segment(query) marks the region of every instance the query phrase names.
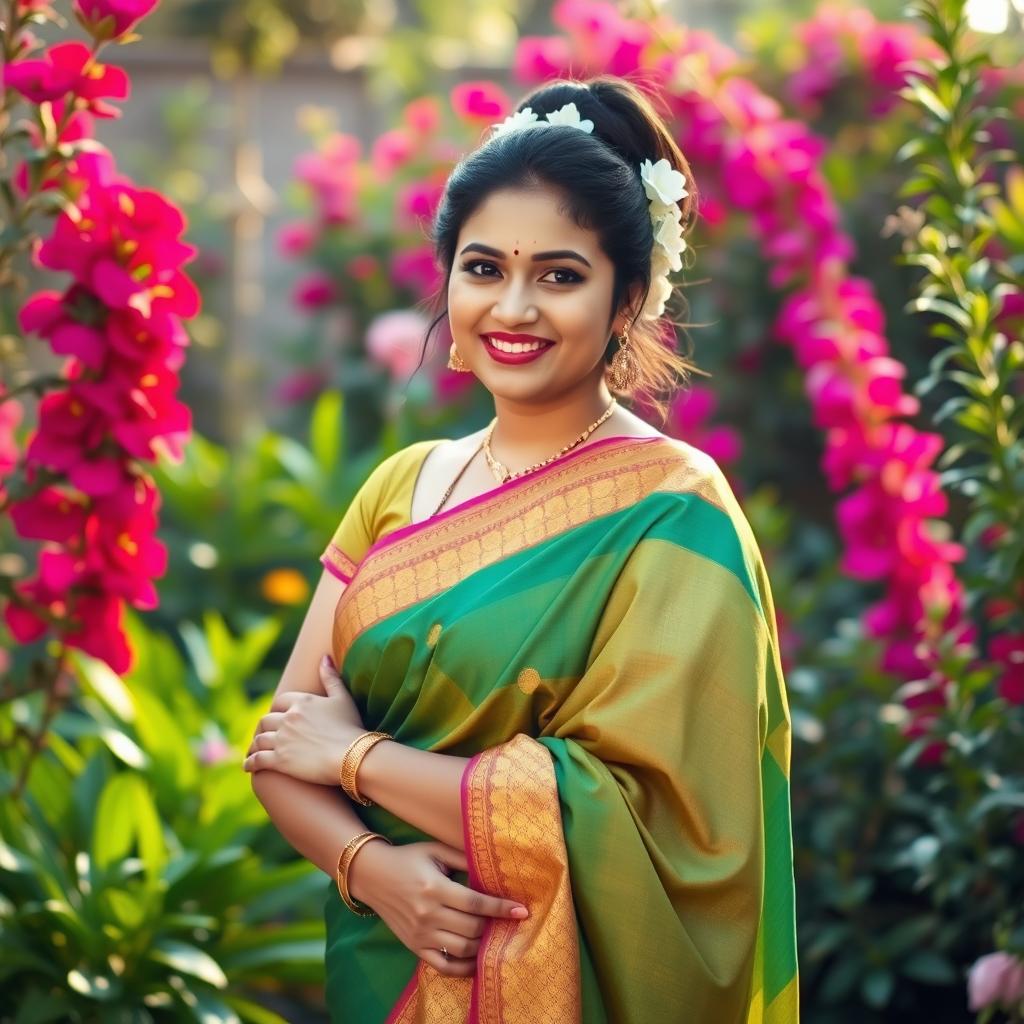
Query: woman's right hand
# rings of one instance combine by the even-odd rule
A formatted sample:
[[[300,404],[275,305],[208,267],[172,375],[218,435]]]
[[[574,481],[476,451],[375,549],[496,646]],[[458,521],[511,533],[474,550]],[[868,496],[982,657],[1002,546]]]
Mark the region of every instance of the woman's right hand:
[[[465,853],[440,841],[418,842],[393,846],[383,842],[369,841],[361,847],[349,867],[348,883],[351,896],[375,910],[405,946],[444,975],[467,977],[475,973],[477,952],[487,919],[495,917],[521,919],[529,915],[521,903],[479,892],[458,883],[448,877],[449,869],[469,870]],[[444,959],[441,946],[447,947],[449,959]],[[513,913],[519,907],[524,913]]]

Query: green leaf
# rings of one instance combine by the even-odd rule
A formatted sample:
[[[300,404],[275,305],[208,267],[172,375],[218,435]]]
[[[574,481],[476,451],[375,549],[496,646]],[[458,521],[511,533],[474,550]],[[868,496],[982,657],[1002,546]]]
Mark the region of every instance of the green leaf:
[[[861,983],[861,993],[868,1004],[876,1009],[881,1009],[888,1005],[892,995],[895,980],[893,974],[886,969],[878,968],[868,972]]]
[[[172,968],[177,971],[200,979],[217,988],[225,988],[228,983],[224,972],[218,963],[208,954],[195,946],[173,939],[164,937],[156,940],[149,951],[149,958]]]
[[[132,848],[136,835],[134,798],[136,793],[135,777],[127,773],[120,773],[111,777],[101,794],[94,827],[92,846],[92,861],[98,868],[107,868],[114,862],[127,856]]]
[[[77,651],[71,651],[70,655],[84,691],[93,694],[121,722],[132,723],[135,711],[130,692],[120,677],[103,662]]]
[[[906,959],[900,966],[901,973],[917,981],[933,985],[951,985],[958,979],[958,972],[947,958],[936,952],[928,950],[918,950]]]
[[[900,95],[917,102],[945,124],[951,120],[951,112],[948,107],[943,104],[935,92],[918,80],[899,90]]]
[[[934,313],[944,316],[958,324],[965,331],[969,331],[973,325],[970,315],[964,310],[950,301],[929,296],[918,296],[906,304],[905,309],[910,312],[927,312]]]
[[[326,477],[338,469],[344,445],[343,399],[340,392],[329,390],[322,393],[317,400],[312,411],[310,434],[311,449],[322,472]]]

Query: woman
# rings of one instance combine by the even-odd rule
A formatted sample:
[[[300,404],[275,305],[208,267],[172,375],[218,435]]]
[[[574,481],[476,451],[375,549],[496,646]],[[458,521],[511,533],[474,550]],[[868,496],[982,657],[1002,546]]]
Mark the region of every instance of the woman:
[[[618,78],[545,84],[453,170],[433,230],[453,340],[450,366],[474,373],[494,397],[496,416],[486,429],[462,439],[419,441],[383,461],[356,495],[322,557],[325,569],[269,714],[262,718],[245,763],[260,799],[285,837],[333,878],[327,900],[327,999],[334,1022],[583,1022],[587,1024],[791,1024],[799,1019],[789,792],[790,723],[769,584],[756,542],[723,474],[711,458],[620,407],[613,394],[653,397],[692,367],[659,338],[670,270],[681,268],[682,230],[693,212],[689,168],[658,115],[638,90]],[[334,664],[317,664],[329,646]]]

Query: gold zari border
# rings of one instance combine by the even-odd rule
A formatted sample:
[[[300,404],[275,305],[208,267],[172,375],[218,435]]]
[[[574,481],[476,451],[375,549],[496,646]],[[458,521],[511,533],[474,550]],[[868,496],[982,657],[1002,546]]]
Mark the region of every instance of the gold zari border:
[[[340,666],[355,638],[380,620],[443,591],[478,570],[594,518],[621,510],[658,491],[695,493],[719,507],[725,507],[709,461],[698,449],[672,439],[626,439],[619,443],[581,448],[576,455],[544,471],[520,479],[518,485],[481,501],[367,554],[336,606],[332,635],[334,662]]]
[[[463,784],[463,805],[467,852],[473,870],[475,889],[522,902],[531,910],[526,920],[494,918],[488,923],[477,956],[476,975],[470,979],[444,976],[422,960],[387,1024],[533,1024],[541,1018],[548,1024],[581,1024],[581,997],[577,926],[554,766],[547,748],[521,732],[504,744],[485,750],[470,761]]]

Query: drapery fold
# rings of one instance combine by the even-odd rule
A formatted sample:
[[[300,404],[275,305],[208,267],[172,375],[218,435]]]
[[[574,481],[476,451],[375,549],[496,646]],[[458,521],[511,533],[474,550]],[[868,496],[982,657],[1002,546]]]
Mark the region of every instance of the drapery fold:
[[[371,727],[386,728],[404,742],[470,757],[461,791],[470,885],[529,905],[529,919],[491,921],[484,932],[474,979],[451,979],[394,949],[376,959],[395,996],[386,1014],[335,1018],[430,1024],[576,1024],[796,1024],[799,1015],[789,791],[790,723],[769,582],[750,528],[718,467],[681,442],[618,439],[500,497],[459,506],[445,522],[402,531],[374,550],[353,575],[353,594],[336,611],[336,654]],[[329,908],[329,969],[333,930],[338,958],[386,946],[385,931]],[[409,827],[370,807],[367,824],[409,841]],[[355,1005],[341,990],[359,975],[340,959],[332,987],[339,1004]]]

